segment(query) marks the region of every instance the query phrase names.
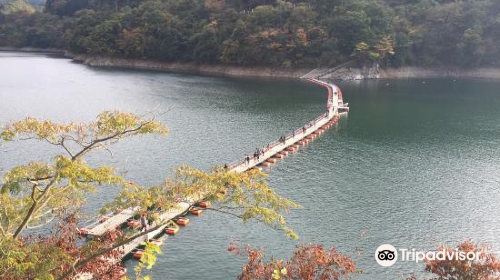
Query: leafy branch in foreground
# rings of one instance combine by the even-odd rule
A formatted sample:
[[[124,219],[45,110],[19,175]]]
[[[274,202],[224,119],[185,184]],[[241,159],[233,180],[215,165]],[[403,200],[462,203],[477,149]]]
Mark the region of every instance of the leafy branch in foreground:
[[[119,175],[113,166],[90,166],[84,159],[90,153],[100,149],[108,150],[110,146],[125,138],[148,134],[165,135],[168,129],[152,117],[142,116],[114,111],[101,113],[93,122],[61,124],[29,117],[6,125],[0,129],[0,141],[8,142],[18,140],[36,140],[60,148],[63,152],[46,162],[32,162],[14,167],[4,174],[0,191],[0,273],[3,279],[51,279],[73,266],[79,259],[100,248],[108,246],[109,241],[90,242],[83,246],[76,246],[77,233],[76,228],[77,222],[68,214],[76,211],[84,204],[87,193],[96,191],[99,185],[123,186],[126,180]],[[103,279],[112,279],[114,274],[108,275],[110,270],[118,270],[118,266],[109,262],[103,262],[102,258],[112,257],[117,252],[106,252],[81,269],[92,271]],[[44,230],[44,236],[22,235],[24,229],[32,227],[42,227],[54,220],[58,223],[73,220],[63,224],[72,226],[57,227],[52,231]]]
[[[0,238],[0,274],[3,280],[32,279],[54,279],[64,271],[71,271],[73,266],[79,259],[86,258],[96,250],[112,243],[109,235],[103,236],[99,242],[89,242],[83,246],[79,245],[79,238],[76,230],[78,219],[74,213],[61,213],[61,218],[52,231],[43,235],[28,235],[14,240],[12,236]],[[94,258],[79,269],[81,273],[90,272],[94,275],[98,275],[100,280],[112,280],[119,279],[124,272],[123,268],[118,263],[106,261],[119,256],[120,251],[109,251],[102,254],[100,258]]]
[[[227,171],[222,168],[217,168],[212,172],[207,172],[192,168],[187,165],[177,169],[175,178],[167,180],[160,186],[146,188],[132,184],[126,184],[115,201],[109,205],[106,211],[114,211],[139,205],[143,209],[168,210],[176,206],[175,201],[194,201],[205,200],[213,202],[213,206],[208,209],[240,218],[243,222],[254,221],[263,223],[276,229],[284,231],[291,238],[298,238],[295,232],[287,226],[283,214],[301,206],[277,194],[265,181],[266,174],[257,170],[252,170],[242,173]]]
[[[146,120],[139,116],[133,114],[118,112],[103,112],[98,117],[96,121],[88,123],[78,123],[62,124],[30,118],[8,124],[0,131],[0,139],[6,141],[36,139],[62,148],[67,154],[56,156],[50,163],[38,162],[31,162],[25,165],[15,167],[4,175],[0,196],[0,234],[5,235],[13,234],[13,238],[17,238],[26,227],[42,222],[57,209],[77,206],[84,202],[84,193],[95,191],[95,185],[111,184],[120,186],[125,180],[117,174],[113,167],[91,167],[83,159],[86,154],[98,149],[105,149],[123,138],[147,134],[155,134],[164,135],[168,132],[166,127],[153,119]]]
[[[301,206],[279,195],[269,186],[265,180],[267,176],[265,173],[254,169],[244,173],[226,172],[221,169],[215,170],[215,172],[208,174],[201,171],[187,167],[183,167],[177,171],[178,177],[178,182],[188,182],[189,186],[185,188],[188,192],[193,194],[200,193],[205,193],[205,199],[216,202],[216,206],[209,209],[241,218],[243,222],[254,221],[260,222],[279,230],[283,230],[289,237],[296,239],[298,238],[297,234],[290,228],[286,225],[286,221],[282,213],[287,213],[294,208],[301,208]]]
[[[13,168],[4,174],[0,192],[0,273],[4,279],[63,279],[84,273],[90,274],[101,279],[117,279],[124,273],[117,260],[122,259],[120,247],[159,228],[169,222],[158,219],[161,213],[178,207],[178,201],[194,202],[204,199],[211,201],[217,206],[209,209],[241,218],[244,222],[258,221],[284,232],[291,237],[298,237],[286,224],[283,214],[300,206],[276,194],[265,182],[265,174],[255,170],[245,173],[237,173],[218,168],[209,173],[185,166],[177,170],[175,177],[158,186],[146,187],[127,182],[112,166],[91,166],[83,159],[92,152],[103,149],[109,151],[110,146],[125,138],[147,134],[166,135],[167,128],[152,118],[119,112],[102,112],[94,122],[62,124],[30,118],[8,124],[0,130],[0,141],[35,140],[60,148],[63,152],[47,162],[31,162]],[[75,214],[86,202],[87,193],[97,191],[98,185],[112,185],[120,188],[120,193],[113,202],[103,208],[101,212],[117,211],[134,207],[139,212],[147,212],[156,224],[146,232],[112,230],[100,238],[81,244],[78,240],[77,224],[80,220]],[[136,268],[136,279],[149,279],[142,275],[144,270],[150,269],[155,262],[159,248],[148,242],[143,262]],[[52,219],[58,223],[50,232],[44,229],[45,235],[35,236],[22,234],[25,228],[46,226]]]

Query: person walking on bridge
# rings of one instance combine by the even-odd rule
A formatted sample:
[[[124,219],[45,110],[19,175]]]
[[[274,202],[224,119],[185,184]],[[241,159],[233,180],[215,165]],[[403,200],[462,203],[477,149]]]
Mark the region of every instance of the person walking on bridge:
[[[141,232],[144,232],[148,230],[148,222],[146,213],[142,213],[140,218],[141,228]]]
[[[148,219],[147,220],[147,215],[146,213],[142,213],[140,219],[141,228],[141,232],[147,232],[149,228]],[[146,234],[146,242],[149,242],[149,234]]]

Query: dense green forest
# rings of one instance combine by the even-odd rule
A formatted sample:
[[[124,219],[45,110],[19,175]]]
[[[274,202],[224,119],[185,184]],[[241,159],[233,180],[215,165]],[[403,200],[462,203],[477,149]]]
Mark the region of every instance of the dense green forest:
[[[166,61],[181,61],[203,63],[218,63],[238,65],[260,65],[284,67],[304,67],[333,66],[355,58],[359,61],[379,61],[383,67],[396,67],[410,65],[427,67],[448,66],[470,67],[485,66],[500,66],[500,0],[253,0],[47,0],[43,12],[32,13],[23,11],[5,14],[0,13],[0,45],[20,47],[62,48],[78,54],[99,54],[132,58],[145,58]]]

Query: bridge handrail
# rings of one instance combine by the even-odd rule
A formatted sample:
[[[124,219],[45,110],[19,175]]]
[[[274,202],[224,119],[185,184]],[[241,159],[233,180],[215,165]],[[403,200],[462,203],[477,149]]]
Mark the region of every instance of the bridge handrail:
[[[324,119],[327,119],[329,115],[329,111],[328,111],[308,122],[302,127],[295,130],[291,133],[284,135],[285,137],[284,138],[285,142],[288,140],[292,139],[296,136],[300,134],[305,132],[304,127],[306,130],[313,126],[318,122]],[[287,144],[281,141],[277,140],[270,143],[265,147],[260,150],[264,153],[271,149],[272,149],[280,145],[283,145],[285,149]],[[241,165],[245,164],[245,159],[241,159],[233,162],[227,165],[227,170],[231,170]],[[255,155],[251,154],[250,153],[249,158],[251,160],[255,159]]]
[[[328,118],[331,111],[331,109],[334,105],[332,89],[334,86],[324,82],[312,79],[308,79],[317,84],[327,87],[328,93],[327,108],[327,112],[322,114],[314,119],[307,123],[302,127],[292,131],[291,133],[284,135],[284,142],[280,141],[274,141],[270,143],[265,147],[259,150],[263,153],[280,145],[286,146],[285,142],[293,138],[297,135],[301,133],[305,132],[305,130],[313,126],[318,122],[323,119]],[[241,165],[246,164],[245,159],[241,159],[233,162],[225,166],[229,170],[234,169]],[[255,158],[254,154],[251,153],[248,155],[250,160],[256,159]]]

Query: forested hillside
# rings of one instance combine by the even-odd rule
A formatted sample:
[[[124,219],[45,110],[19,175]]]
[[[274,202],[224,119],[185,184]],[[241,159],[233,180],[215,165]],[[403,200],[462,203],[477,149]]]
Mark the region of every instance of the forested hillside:
[[[132,58],[145,58],[166,61],[180,61],[215,64],[252,65],[287,67],[304,67],[333,66],[355,58],[359,61],[379,61],[382,66],[396,67],[410,65],[427,67],[446,66],[472,67],[483,66],[500,66],[500,1],[494,0],[285,0],[47,0],[44,12],[29,14],[21,12],[7,15],[0,15],[0,45],[9,46],[53,47],[67,49],[74,53],[99,54]]]

